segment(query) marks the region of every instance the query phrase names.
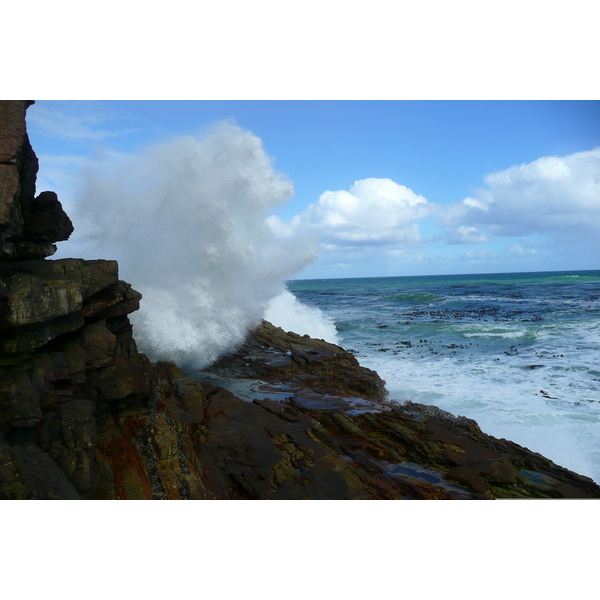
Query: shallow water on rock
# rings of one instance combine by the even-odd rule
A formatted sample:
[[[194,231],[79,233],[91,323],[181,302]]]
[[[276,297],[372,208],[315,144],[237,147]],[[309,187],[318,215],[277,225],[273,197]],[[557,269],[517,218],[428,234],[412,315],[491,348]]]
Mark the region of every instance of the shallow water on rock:
[[[465,498],[471,498],[470,492],[463,488],[458,487],[447,482],[435,471],[426,468],[418,464],[409,462],[393,463],[389,463],[384,461],[380,461],[388,474],[417,479],[422,480],[433,485],[438,486],[448,491],[455,492],[460,497]]]
[[[269,399],[278,402],[285,400],[293,396],[293,394],[289,389],[277,388],[264,381],[256,379],[242,379],[218,376],[208,371],[192,371],[185,373],[199,381],[205,381],[217,386],[224,388],[242,400],[249,402],[256,400],[260,400]]]

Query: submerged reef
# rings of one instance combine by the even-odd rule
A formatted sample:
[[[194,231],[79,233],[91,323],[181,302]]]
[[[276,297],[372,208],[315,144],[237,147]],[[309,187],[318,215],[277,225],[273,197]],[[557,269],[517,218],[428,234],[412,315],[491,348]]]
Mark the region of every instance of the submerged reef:
[[[137,349],[128,315],[140,307],[141,295],[119,277],[115,260],[47,259],[55,252],[55,242],[67,240],[74,228],[54,192],[35,193],[37,159],[26,134],[25,115],[30,102],[0,101],[0,499],[476,499],[509,498],[599,498],[600,488],[591,479],[578,475],[523,447],[485,434],[474,421],[415,403],[393,404],[387,401],[384,381],[341,347],[280,329],[264,321],[251,331],[242,345],[206,370],[185,373],[173,363],[153,363]]]

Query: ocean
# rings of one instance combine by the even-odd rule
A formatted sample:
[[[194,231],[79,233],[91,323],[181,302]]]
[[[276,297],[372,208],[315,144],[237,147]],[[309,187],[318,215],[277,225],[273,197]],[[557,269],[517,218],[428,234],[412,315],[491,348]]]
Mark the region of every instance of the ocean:
[[[314,312],[318,309],[335,325],[338,343],[354,353],[363,366],[376,370],[385,381],[392,401],[402,402],[408,400],[437,406],[454,414],[475,419],[483,431],[496,437],[508,439],[544,455],[560,465],[600,482],[600,270],[584,271],[308,280],[288,281],[287,288],[298,300]]]

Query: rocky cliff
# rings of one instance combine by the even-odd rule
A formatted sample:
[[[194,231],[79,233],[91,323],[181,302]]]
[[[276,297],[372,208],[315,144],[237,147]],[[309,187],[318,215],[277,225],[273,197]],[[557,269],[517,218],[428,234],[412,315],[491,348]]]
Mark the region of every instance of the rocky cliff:
[[[562,468],[543,457],[513,443],[488,436],[473,421],[418,404],[393,405],[386,402],[384,382],[375,373],[360,366],[353,355],[332,344],[283,331],[265,322],[250,333],[244,345],[202,373],[184,373],[173,364],[153,364],[137,350],[128,314],[138,309],[141,295],[119,279],[116,261],[71,259],[47,260],[56,251],[55,242],[66,240],[74,229],[54,192],[36,193],[37,160],[26,135],[25,118],[28,102],[0,101],[0,499],[392,499],[411,498],[600,497],[600,489],[593,481]]]

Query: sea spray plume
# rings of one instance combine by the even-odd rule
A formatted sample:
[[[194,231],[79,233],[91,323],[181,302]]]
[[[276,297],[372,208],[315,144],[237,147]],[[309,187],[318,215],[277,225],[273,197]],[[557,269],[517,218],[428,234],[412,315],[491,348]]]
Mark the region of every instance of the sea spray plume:
[[[293,183],[276,172],[258,137],[230,122],[221,122],[202,137],[181,137],[156,144],[133,155],[107,156],[86,173],[86,188],[80,203],[87,214],[83,228],[86,238],[102,256],[119,260],[121,277],[134,285],[144,296],[141,310],[132,316],[139,347],[154,359],[164,358],[199,367],[205,366],[242,341],[248,329],[260,321],[269,301],[285,289],[284,282],[316,256],[313,246],[300,236],[282,240],[264,223],[268,213],[293,195]]]
[[[265,315],[266,319],[287,331],[292,331],[302,335],[307,334],[314,338],[325,340],[339,345],[341,341],[334,323],[330,318],[329,320],[320,309],[302,304],[290,291],[286,289],[269,302]]]

